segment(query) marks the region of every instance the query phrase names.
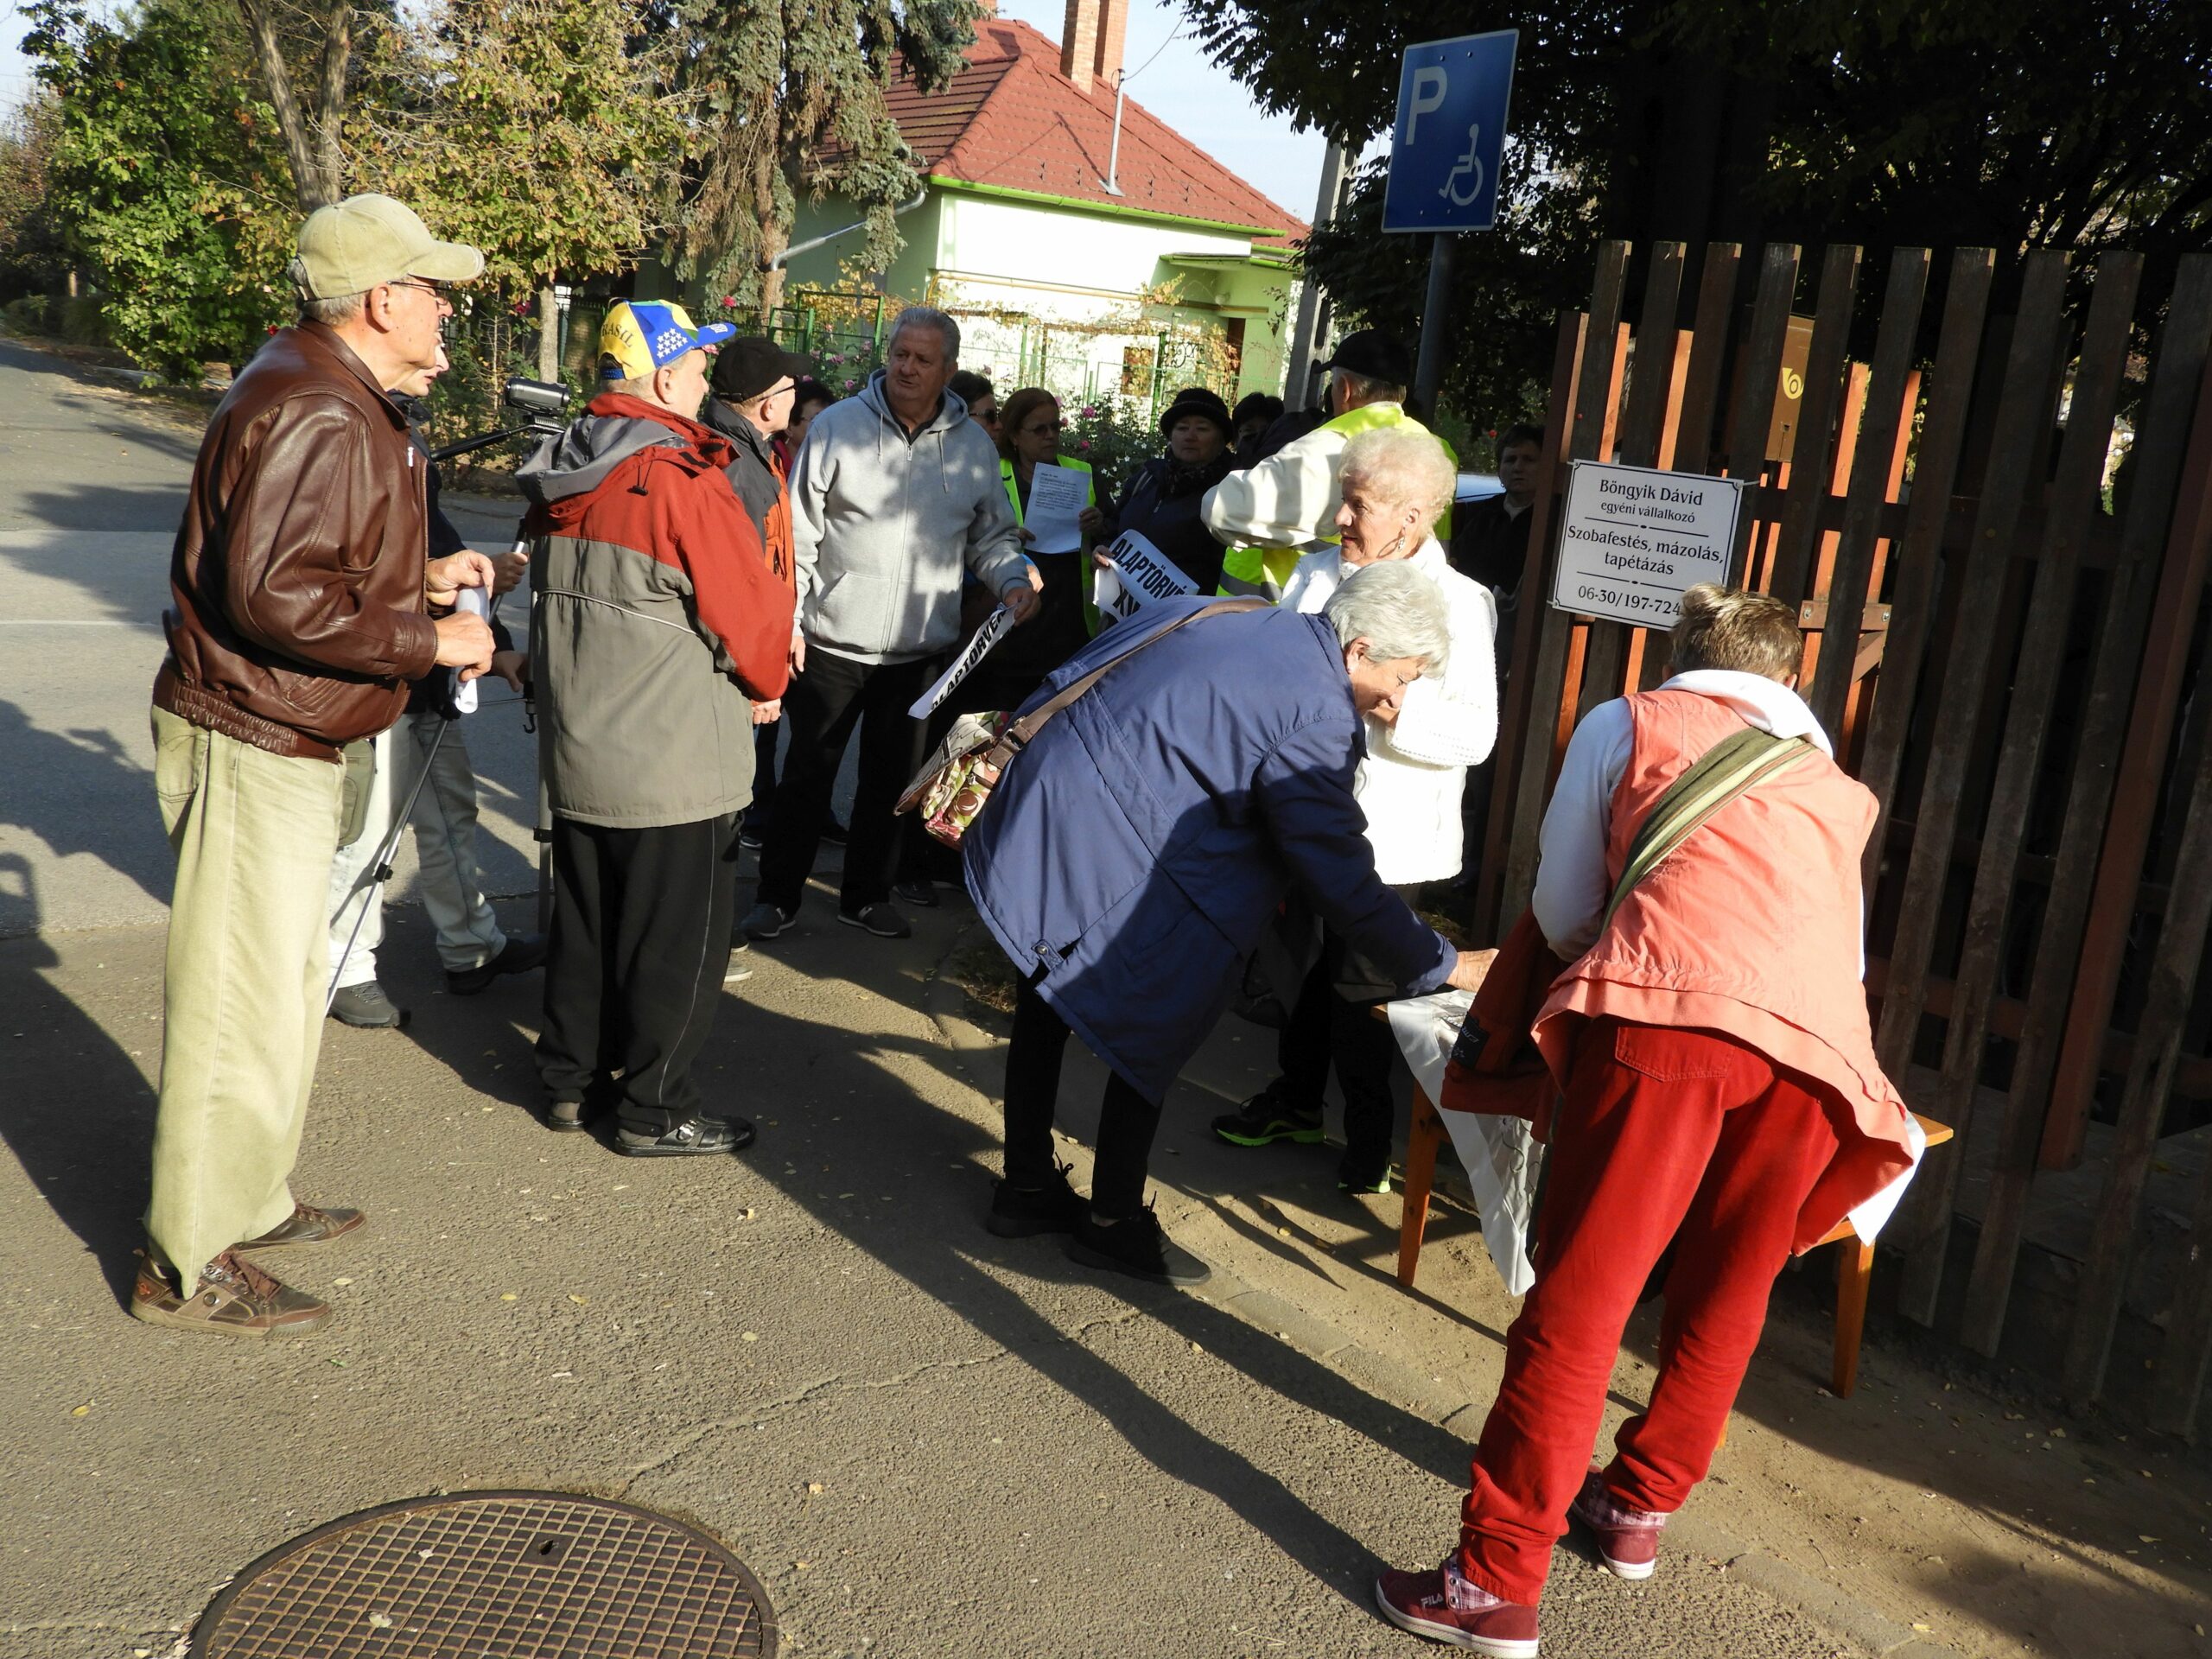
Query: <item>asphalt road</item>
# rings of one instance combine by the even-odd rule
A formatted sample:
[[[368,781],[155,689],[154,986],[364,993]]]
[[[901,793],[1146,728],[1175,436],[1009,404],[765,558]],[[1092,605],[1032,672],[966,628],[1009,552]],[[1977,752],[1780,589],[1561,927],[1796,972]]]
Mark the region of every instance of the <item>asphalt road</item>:
[[[1225,1028],[1172,1096],[1154,1173],[1162,1219],[1219,1270],[1196,1294],[1110,1282],[1068,1263],[1051,1240],[1002,1243],[980,1227],[996,1163],[997,1039],[944,976],[970,918],[950,905],[893,944],[833,926],[818,891],[794,935],[746,956],[701,1065],[719,1097],[760,1121],[760,1144],[741,1160],[639,1164],[537,1122],[535,982],[505,982],[474,1001],[444,996],[419,910],[394,906],[385,978],[416,1018],[404,1033],[329,1029],[296,1183],[302,1197],[365,1207],[370,1227],[336,1245],[264,1258],[339,1310],[322,1338],[264,1347],[147,1329],[124,1316],[157,1075],[166,853],[151,805],[144,714],[166,556],[194,439],[29,351],[0,347],[0,1659],[181,1659],[181,1637],[226,1578],[276,1543],[356,1509],[438,1491],[536,1486],[617,1496],[704,1525],[756,1569],[781,1615],[786,1654],[830,1656],[1389,1656],[1433,1650],[1380,1623],[1366,1599],[1376,1567],[1434,1561],[1452,1539],[1467,1460],[1512,1313],[1463,1211],[1439,1214],[1415,1294],[1391,1281],[1398,1201],[1336,1195],[1325,1150],[1229,1151],[1204,1135],[1204,1121],[1266,1078],[1268,1039]],[[1545,1652],[1560,1656],[2075,1654],[2199,1652],[2204,1488],[2161,1453],[2075,1439],[2022,1456],[2017,1414],[1961,1393],[1877,1343],[1853,1402],[1821,1398],[1825,1316],[1808,1294],[1779,1306],[1714,1479],[1674,1532],[1660,1577],[1627,1586],[1563,1549],[1545,1606]],[[469,729],[500,852],[493,885],[525,892],[529,752],[491,709]],[[1648,1321],[1616,1370],[1612,1422],[1649,1384]],[[1071,1052],[1069,1126],[1087,1140],[1101,1074]]]

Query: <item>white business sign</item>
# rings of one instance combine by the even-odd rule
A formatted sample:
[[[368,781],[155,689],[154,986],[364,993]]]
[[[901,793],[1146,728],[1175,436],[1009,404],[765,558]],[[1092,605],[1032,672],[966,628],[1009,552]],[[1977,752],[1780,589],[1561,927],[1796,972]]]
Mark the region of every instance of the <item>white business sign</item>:
[[[1679,618],[1681,595],[1694,585],[1726,581],[1740,504],[1742,482],[1704,475],[1589,461],[1572,462],[1552,603],[1556,609],[1655,628],[1670,627]]]

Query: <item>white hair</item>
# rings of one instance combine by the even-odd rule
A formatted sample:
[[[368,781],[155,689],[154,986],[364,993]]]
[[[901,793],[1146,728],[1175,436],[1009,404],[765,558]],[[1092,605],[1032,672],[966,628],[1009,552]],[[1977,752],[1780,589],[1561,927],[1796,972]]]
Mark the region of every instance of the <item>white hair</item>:
[[[328,326],[341,327],[357,321],[365,309],[366,291],[347,295],[321,298],[303,297],[301,303],[303,315],[309,320]]]
[[[1403,403],[1408,390],[1404,385],[1362,374],[1339,366],[1331,371],[1332,384],[1344,390],[1347,406],[1357,406],[1378,401]]]
[[[1348,647],[1356,639],[1365,639],[1371,660],[1420,659],[1426,675],[1442,675],[1450,655],[1450,621],[1447,604],[1437,583],[1407,563],[1391,561],[1366,565],[1344,582],[1323,609],[1342,646]]]
[[[1363,484],[1370,495],[1391,506],[1412,507],[1419,512],[1418,535],[1424,537],[1454,496],[1458,473],[1441,442],[1426,429],[1409,423],[1373,428],[1355,435],[1345,447],[1341,469],[1343,482]]]
[[[961,339],[959,326],[950,315],[935,308],[918,305],[906,308],[897,315],[886,338],[887,353],[901,331],[910,327],[935,331],[939,334],[944,343],[946,360],[952,363],[958,359]]]

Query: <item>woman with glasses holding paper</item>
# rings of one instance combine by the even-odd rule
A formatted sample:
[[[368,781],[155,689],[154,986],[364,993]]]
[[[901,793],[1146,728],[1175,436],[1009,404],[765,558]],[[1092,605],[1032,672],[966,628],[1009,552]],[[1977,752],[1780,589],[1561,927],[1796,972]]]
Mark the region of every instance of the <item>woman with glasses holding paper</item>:
[[[1096,499],[1090,462],[1061,454],[1062,408],[1052,392],[1030,386],[1012,392],[1000,407],[997,437],[1002,477],[1028,557],[1044,579],[1035,618],[995,648],[975,677],[985,680],[963,699],[972,708],[1014,709],[1052,672],[1089,640],[1090,631],[1084,606],[1089,592],[1079,516]]]

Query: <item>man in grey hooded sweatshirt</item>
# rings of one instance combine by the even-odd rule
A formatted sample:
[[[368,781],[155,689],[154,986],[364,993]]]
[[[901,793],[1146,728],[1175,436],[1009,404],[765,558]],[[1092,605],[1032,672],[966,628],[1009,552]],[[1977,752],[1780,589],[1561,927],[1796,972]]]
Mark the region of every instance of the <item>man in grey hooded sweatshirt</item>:
[[[916,306],[899,314],[891,332],[885,364],[859,392],[817,415],[797,457],[791,487],[799,614],[791,645],[794,677],[782,708],[791,732],[785,770],[761,855],[758,902],[743,921],[748,938],[771,940],[792,925],[827,818],[832,783],[856,725],[861,739],[837,919],[883,938],[906,938],[912,927],[888,900],[899,860],[894,803],[925,758],[925,725],[907,714],[958,643],[963,568],[1025,621],[1038,602],[992,442],[947,385],[958,364],[959,327],[942,311]]]

